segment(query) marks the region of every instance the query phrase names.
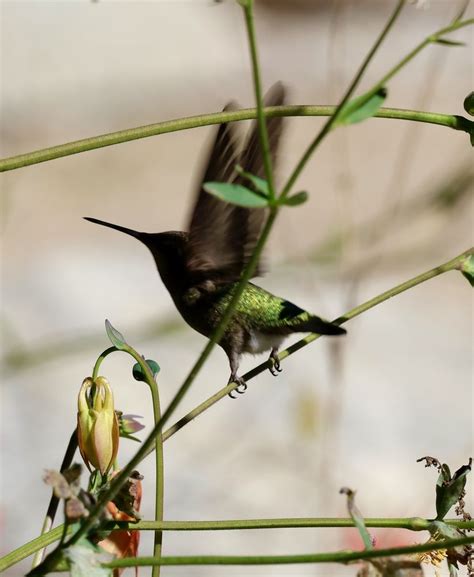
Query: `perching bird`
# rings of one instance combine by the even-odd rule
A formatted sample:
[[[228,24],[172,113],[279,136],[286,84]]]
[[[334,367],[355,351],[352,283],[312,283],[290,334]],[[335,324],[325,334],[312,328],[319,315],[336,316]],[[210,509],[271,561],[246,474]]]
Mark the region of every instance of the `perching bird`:
[[[266,208],[249,209],[227,203],[206,192],[201,183],[186,232],[174,231],[155,233],[140,232],[92,218],[86,217],[89,221],[115,229],[138,239],[148,247],[154,257],[160,276],[184,320],[193,328],[205,336],[210,337],[221,318],[256,244],[266,216]],[[311,332],[327,335],[340,335],[346,332],[343,328],[303,310],[285,299],[276,296],[252,283],[248,282],[219,344],[228,356],[231,372],[229,382],[238,382],[237,393],[246,390],[246,383],[237,374],[242,353],[257,354],[269,350],[272,363],[270,370],[274,376],[281,370],[277,352],[284,338],[292,333]],[[219,127],[202,182],[218,182],[249,183],[234,169],[239,164],[248,173],[265,178],[256,122],[253,123],[250,134],[241,151],[236,148],[237,139],[232,124],[223,124]],[[268,118],[267,125],[272,160],[275,160],[282,129],[282,118]],[[284,90],[281,84],[276,84],[265,97],[265,106],[281,105],[284,101]],[[254,276],[262,271],[258,266]]]

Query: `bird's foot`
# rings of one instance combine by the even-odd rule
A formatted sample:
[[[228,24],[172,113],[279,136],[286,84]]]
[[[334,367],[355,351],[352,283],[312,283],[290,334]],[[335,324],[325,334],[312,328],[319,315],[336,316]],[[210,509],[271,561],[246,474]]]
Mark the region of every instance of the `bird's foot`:
[[[247,387],[247,385],[244,379],[240,377],[232,377],[232,375],[228,383],[237,383],[237,387],[228,393],[228,396],[233,399],[235,399],[234,393],[241,394],[242,394],[246,391]]]
[[[270,373],[274,376],[276,377],[282,370],[279,359],[278,354],[275,350],[275,352],[272,351],[269,358],[271,365],[269,368]]]

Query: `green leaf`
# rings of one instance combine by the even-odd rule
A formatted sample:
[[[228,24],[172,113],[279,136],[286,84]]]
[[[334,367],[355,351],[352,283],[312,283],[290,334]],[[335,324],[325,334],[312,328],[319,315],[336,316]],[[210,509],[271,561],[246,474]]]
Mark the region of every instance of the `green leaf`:
[[[452,47],[459,46],[466,46],[466,43],[458,41],[451,40],[443,38],[437,38],[434,42],[441,45],[452,46]]]
[[[474,92],[471,92],[471,93],[467,95],[463,102],[464,109],[469,115],[474,116]]]
[[[107,335],[112,344],[118,349],[121,350],[125,349],[128,346],[122,334],[113,327],[109,320],[105,320],[105,324]]]
[[[436,502],[437,520],[442,520],[451,508],[454,505],[459,501],[462,496],[466,482],[466,478],[471,469],[471,465],[472,459],[469,464],[463,466],[455,472],[451,478],[447,465],[443,465],[439,475],[436,487]]]
[[[132,372],[133,376],[137,381],[141,381],[146,382],[146,379],[142,368],[138,362],[133,367]],[[146,359],[145,361],[149,367],[154,377],[159,373],[160,367],[157,362],[151,359]]]
[[[209,182],[203,185],[204,190],[220,199],[228,203],[248,208],[259,208],[268,206],[268,200],[256,192],[242,185],[229,183]]]
[[[253,184],[255,188],[255,192],[260,193],[265,197],[269,197],[269,192],[268,183],[266,180],[252,174],[244,170],[243,170],[241,166],[237,165],[236,168],[236,172],[240,175],[248,180]]]
[[[474,288],[474,254],[471,254],[463,259],[463,260],[460,264],[460,269],[463,275],[470,283]]]
[[[335,123],[336,126],[343,125],[348,125],[360,122],[374,116],[382,105],[387,95],[387,90],[383,86],[374,93],[370,91],[347,102],[342,109]]]
[[[308,193],[305,191],[300,191],[291,196],[286,197],[284,200],[283,204],[290,206],[296,206],[300,205],[304,203],[308,200]]]

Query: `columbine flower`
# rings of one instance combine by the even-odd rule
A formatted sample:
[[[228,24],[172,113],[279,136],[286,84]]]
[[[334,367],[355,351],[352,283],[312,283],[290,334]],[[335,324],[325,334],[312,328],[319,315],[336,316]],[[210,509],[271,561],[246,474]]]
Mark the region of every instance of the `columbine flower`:
[[[108,381],[103,377],[97,377],[94,382],[90,377],[85,379],[80,390],[78,400],[78,412],[77,427],[79,450],[89,470],[96,469],[103,475],[108,472],[116,457],[119,443],[119,433],[118,420],[114,408],[113,395]]]

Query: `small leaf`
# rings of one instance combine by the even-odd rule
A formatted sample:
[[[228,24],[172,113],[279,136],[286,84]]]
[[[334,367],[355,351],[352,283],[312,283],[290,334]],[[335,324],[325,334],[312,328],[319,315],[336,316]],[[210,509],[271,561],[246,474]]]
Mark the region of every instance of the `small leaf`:
[[[209,182],[203,185],[204,190],[222,200],[229,203],[248,208],[259,208],[268,206],[268,200],[252,190],[242,185],[229,183]]]
[[[474,92],[471,92],[471,93],[467,95],[463,102],[464,109],[469,115],[474,116]]]
[[[461,498],[466,484],[466,478],[471,469],[472,460],[470,460],[469,464],[463,466],[455,472],[453,476],[450,477],[448,465],[443,465],[442,469],[439,476],[436,487],[436,502],[437,520],[442,520],[449,511]]]
[[[366,119],[374,116],[382,105],[387,95],[387,91],[383,86],[374,93],[370,91],[360,96],[355,98],[344,105],[337,120],[336,119],[335,125],[348,125],[360,122]]]
[[[146,382],[146,379],[142,368],[138,362],[133,367],[132,372],[133,376],[137,381],[141,381]],[[145,361],[149,367],[154,377],[159,373],[160,367],[156,361],[150,359],[146,359]]]
[[[434,42],[441,45],[452,46],[452,47],[459,46],[466,46],[466,43],[458,41],[451,40],[443,38],[437,38]]]
[[[474,254],[471,254],[463,259],[463,260],[460,264],[460,269],[463,275],[470,283],[474,288]]]
[[[283,203],[284,204],[290,206],[296,206],[300,205],[304,203],[308,200],[308,193],[305,191],[300,191],[291,196],[286,197]]]
[[[128,346],[122,334],[113,327],[109,320],[105,320],[105,324],[107,335],[112,344],[118,349],[122,350]]]
[[[236,172],[240,175],[248,180],[253,184],[255,188],[255,192],[260,193],[265,197],[269,197],[269,190],[267,181],[244,170],[243,170],[241,166],[237,165],[236,168]]]

